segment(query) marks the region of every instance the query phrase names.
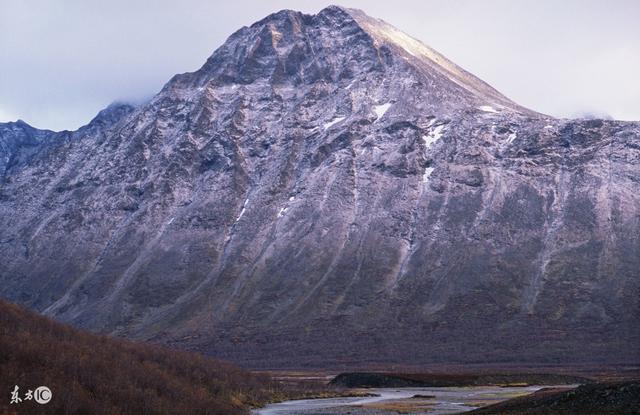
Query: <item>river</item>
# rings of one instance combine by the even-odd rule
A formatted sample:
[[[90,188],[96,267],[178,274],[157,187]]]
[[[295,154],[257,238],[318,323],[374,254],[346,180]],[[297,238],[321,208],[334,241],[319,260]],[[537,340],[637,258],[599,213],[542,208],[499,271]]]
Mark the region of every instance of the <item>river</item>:
[[[333,398],[285,401],[254,410],[251,414],[258,415],[338,415],[346,414],[361,415],[382,415],[398,413],[393,408],[402,408],[403,413],[415,414],[444,415],[466,412],[478,407],[495,403],[514,397],[532,393],[544,386],[514,387],[480,386],[478,387],[443,387],[421,388],[373,388],[366,391],[379,395],[370,397]]]

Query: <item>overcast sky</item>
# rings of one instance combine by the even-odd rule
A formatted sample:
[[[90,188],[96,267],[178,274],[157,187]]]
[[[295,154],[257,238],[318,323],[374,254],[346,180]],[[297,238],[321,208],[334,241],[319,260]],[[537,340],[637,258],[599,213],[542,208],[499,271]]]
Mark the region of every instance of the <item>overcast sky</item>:
[[[114,100],[142,101],[155,94],[173,74],[196,70],[217,47],[234,31],[280,9],[286,8],[315,13],[330,3],[323,1],[230,1],[196,0],[176,1],[94,0],[0,0],[0,122],[22,119],[39,128],[74,129],[85,124],[101,109]],[[338,4],[362,9],[370,15],[383,19],[434,48],[464,68],[478,76],[518,103],[544,113],[564,117],[597,114],[628,120],[640,120],[640,0],[482,0],[384,0],[345,0]]]

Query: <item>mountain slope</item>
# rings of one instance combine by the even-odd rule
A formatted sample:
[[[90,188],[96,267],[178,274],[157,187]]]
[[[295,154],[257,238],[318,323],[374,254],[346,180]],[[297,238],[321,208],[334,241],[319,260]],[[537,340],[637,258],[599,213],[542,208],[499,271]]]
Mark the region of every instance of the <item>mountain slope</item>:
[[[51,402],[41,406],[32,400],[11,404],[9,399],[3,399],[0,405],[1,413],[26,413],[157,414],[216,414],[227,415],[249,413],[245,404],[265,402],[269,399],[275,385],[269,379],[254,375],[231,365],[197,355],[88,334],[52,321],[15,305],[0,300],[0,388],[8,394],[17,384],[19,397],[23,399],[28,389],[34,390],[43,384],[53,392]]]
[[[640,124],[631,122],[556,119],[524,109],[429,48],[362,12],[332,6],[313,16],[291,11],[278,12],[233,34],[198,71],[175,76],[148,104],[113,112],[100,123],[13,151],[0,188],[0,295],[62,320],[88,329],[178,345],[255,366],[314,366],[383,362],[424,363],[441,361],[638,362],[640,275]],[[14,132],[2,135],[3,142],[18,140]]]
[[[635,380],[630,382],[608,383],[582,385],[573,390],[565,391],[558,391],[543,389],[530,395],[513,399],[469,412],[470,415],[490,415],[494,414],[507,415],[541,415],[545,414],[564,415],[635,415],[640,413],[640,382]]]

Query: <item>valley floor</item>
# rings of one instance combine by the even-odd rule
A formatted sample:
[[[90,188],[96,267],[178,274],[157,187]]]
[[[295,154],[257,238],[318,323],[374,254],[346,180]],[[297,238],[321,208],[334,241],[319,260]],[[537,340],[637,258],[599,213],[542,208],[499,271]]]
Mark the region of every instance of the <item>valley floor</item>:
[[[291,400],[272,404],[252,411],[252,415],[445,415],[461,413],[495,415],[640,415],[640,378],[637,367],[615,368],[557,368],[546,374],[528,372],[526,368],[507,374],[491,374],[479,369],[476,374],[448,372],[433,373],[369,372],[349,372],[338,375],[319,372],[282,372],[269,374],[284,386],[299,390],[322,391],[321,385],[332,386],[343,392],[341,396],[328,394],[315,396],[329,396],[324,399]],[[579,377],[569,373],[580,373]]]
[[[491,405],[509,399],[530,394],[542,388],[542,386],[514,387],[483,386],[481,387],[442,387],[420,388],[372,388],[366,390],[378,396],[364,397],[317,399],[290,401],[269,405],[264,408],[254,411],[255,415],[387,415],[402,413],[407,414],[448,415],[470,411],[480,406]]]

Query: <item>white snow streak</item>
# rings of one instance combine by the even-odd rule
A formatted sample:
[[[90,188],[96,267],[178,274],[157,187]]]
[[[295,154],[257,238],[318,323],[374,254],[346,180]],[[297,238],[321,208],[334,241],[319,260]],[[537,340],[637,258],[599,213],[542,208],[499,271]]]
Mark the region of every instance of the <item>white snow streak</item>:
[[[339,117],[335,118],[328,122],[324,124],[324,128],[325,130],[337,123],[343,121],[346,117],[342,116],[344,117]]]
[[[408,53],[413,56],[417,57],[416,53],[413,52],[410,48],[405,45],[401,43],[399,43],[402,48]]]
[[[423,176],[423,182],[428,182],[430,175],[433,173],[434,169],[433,167],[426,167]]]
[[[507,143],[511,143],[517,138],[517,134],[514,132],[512,133],[510,133],[507,139]]]
[[[492,113],[498,113],[498,111],[492,107],[490,106],[484,105],[486,106],[481,106],[477,108],[481,110],[482,111]]]
[[[244,201],[242,209],[240,213],[236,219],[235,222],[237,223],[243,215],[245,213],[246,207],[248,203],[249,199],[248,198]]]
[[[386,104],[376,105],[373,109],[377,116],[377,119],[380,119],[388,110],[391,106],[393,104],[389,103],[384,103]]]

